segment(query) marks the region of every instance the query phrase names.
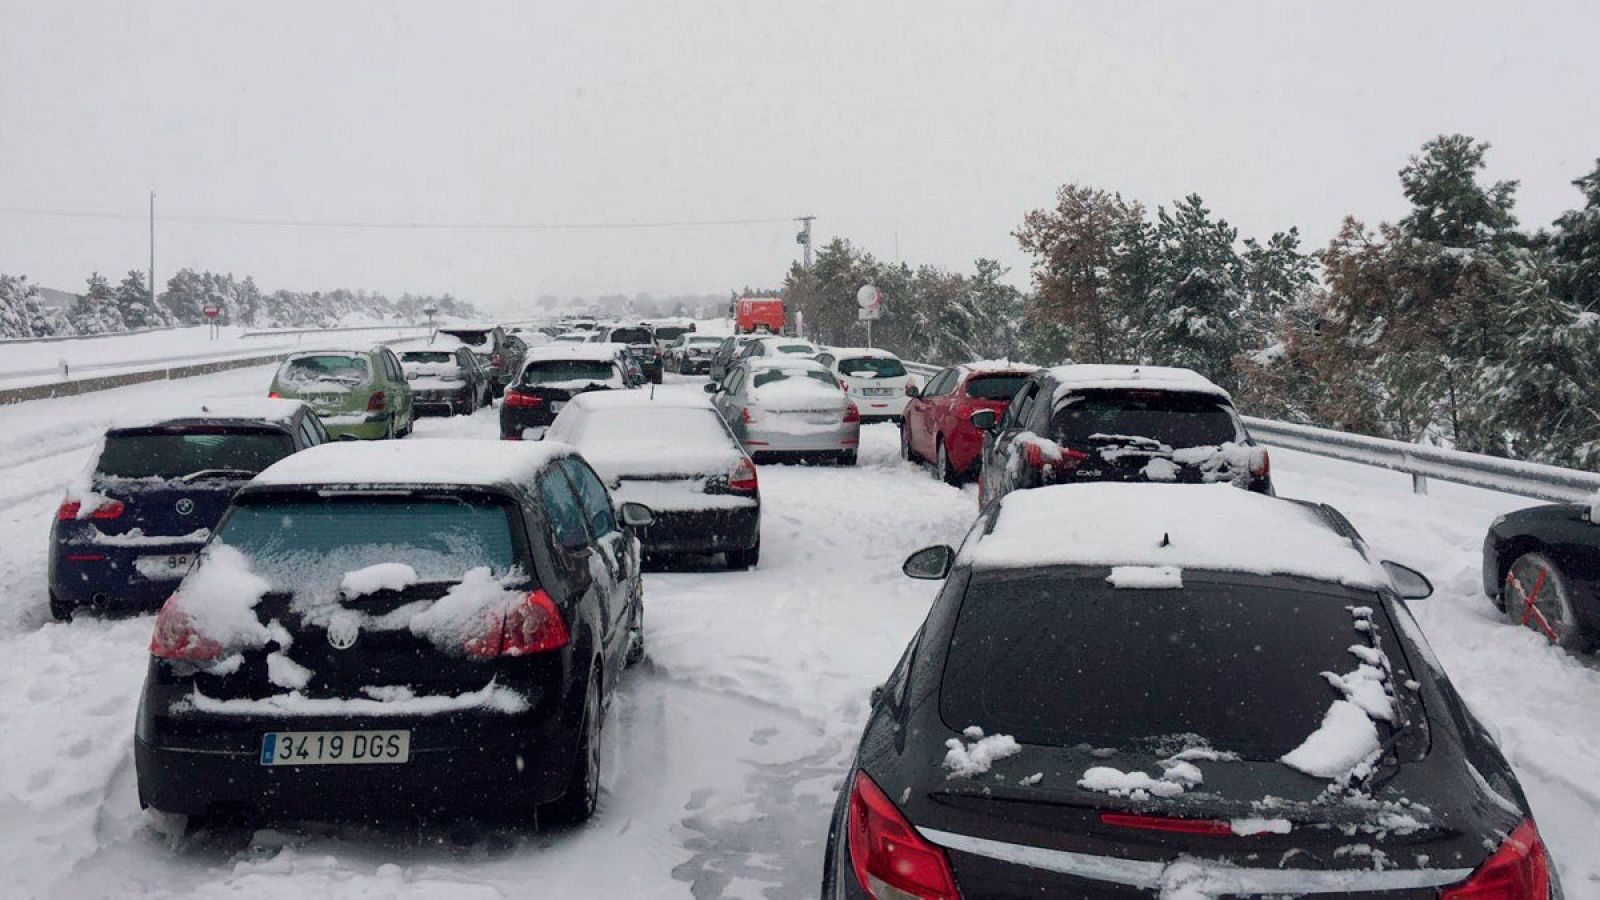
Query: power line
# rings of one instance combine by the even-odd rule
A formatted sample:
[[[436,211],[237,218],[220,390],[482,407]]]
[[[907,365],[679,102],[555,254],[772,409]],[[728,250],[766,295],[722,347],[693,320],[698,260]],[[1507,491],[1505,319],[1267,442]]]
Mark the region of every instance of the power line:
[[[524,222],[389,222],[365,220],[312,220],[222,215],[162,215],[161,223],[224,225],[251,227],[290,227],[332,229],[497,231],[559,231],[693,228],[785,223],[795,221],[793,216],[732,219],[682,220],[623,222],[530,223]],[[0,214],[83,220],[116,221],[145,221],[142,215],[80,210],[60,210],[25,207],[0,207]]]

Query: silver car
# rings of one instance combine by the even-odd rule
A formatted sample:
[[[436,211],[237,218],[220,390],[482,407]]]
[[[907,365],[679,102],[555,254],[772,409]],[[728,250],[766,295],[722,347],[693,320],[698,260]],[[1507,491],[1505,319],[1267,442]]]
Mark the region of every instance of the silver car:
[[[731,369],[723,380],[706,385],[705,390],[745,449],[757,462],[776,459],[829,460],[844,465],[856,465],[860,438],[860,413],[858,407],[849,399],[830,370],[814,360],[792,357],[769,357],[745,360]]]

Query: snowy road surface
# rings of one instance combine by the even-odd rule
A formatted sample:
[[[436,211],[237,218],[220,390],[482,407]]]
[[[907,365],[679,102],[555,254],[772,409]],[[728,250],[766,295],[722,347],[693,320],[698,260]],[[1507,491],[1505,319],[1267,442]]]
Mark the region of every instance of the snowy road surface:
[[[895,429],[882,425],[863,428],[862,466],[855,469],[762,467],[763,557],[759,569],[735,574],[710,565],[646,574],[648,664],[628,673],[607,722],[605,789],[600,812],[588,826],[570,832],[465,834],[433,828],[398,834],[315,826],[219,837],[177,850],[148,828],[134,795],[130,736],[152,620],[48,622],[44,599],[45,534],[62,487],[84,465],[97,434],[118,415],[178,412],[204,397],[261,395],[272,371],[262,368],[0,408],[0,650],[0,864],[6,896],[492,897],[536,894],[551,897],[803,897],[816,895],[828,814],[864,717],[869,691],[890,669],[937,587],[900,576],[900,560],[917,546],[958,540],[975,512],[975,495],[943,486],[897,458]],[[1592,822],[1600,813],[1600,668],[1553,651],[1529,631],[1502,626],[1478,587],[1478,545],[1492,516],[1528,502],[1448,485],[1414,498],[1405,477],[1276,450],[1273,470],[1282,494],[1326,500],[1341,508],[1385,555],[1426,570],[1440,590],[1415,610],[1460,690],[1499,735],[1531,798],[1572,898],[1600,897],[1600,855],[1595,854]],[[496,436],[495,410],[470,418],[422,422],[417,437]]]

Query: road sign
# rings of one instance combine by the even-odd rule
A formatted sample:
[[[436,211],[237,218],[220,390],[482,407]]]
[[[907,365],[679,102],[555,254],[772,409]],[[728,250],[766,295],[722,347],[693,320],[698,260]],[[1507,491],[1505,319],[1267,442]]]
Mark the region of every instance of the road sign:
[[[218,305],[213,305],[209,304],[204,306],[202,311],[204,316],[208,319],[214,320],[220,317],[222,313],[222,307]]]
[[[881,317],[882,307],[882,292],[874,285],[869,284],[861,287],[858,291],[856,298],[858,305],[858,321],[871,321]]]

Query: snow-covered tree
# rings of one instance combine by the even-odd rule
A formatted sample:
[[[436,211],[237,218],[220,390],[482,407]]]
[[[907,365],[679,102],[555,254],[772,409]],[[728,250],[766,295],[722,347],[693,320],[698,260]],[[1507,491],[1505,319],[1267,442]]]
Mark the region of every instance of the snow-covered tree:
[[[137,270],[132,270],[118,286],[115,293],[115,303],[127,328],[131,330],[162,327],[173,323],[164,307],[152,301],[144,274]]]
[[[105,334],[126,331],[127,327],[116,300],[116,291],[104,276],[95,271],[87,280],[86,292],[77,298],[66,311],[66,316],[74,332],[81,334]]]
[[[65,332],[68,328],[67,323],[40,303],[36,286],[30,283],[26,276],[16,276],[0,274],[0,337],[46,337]]]

